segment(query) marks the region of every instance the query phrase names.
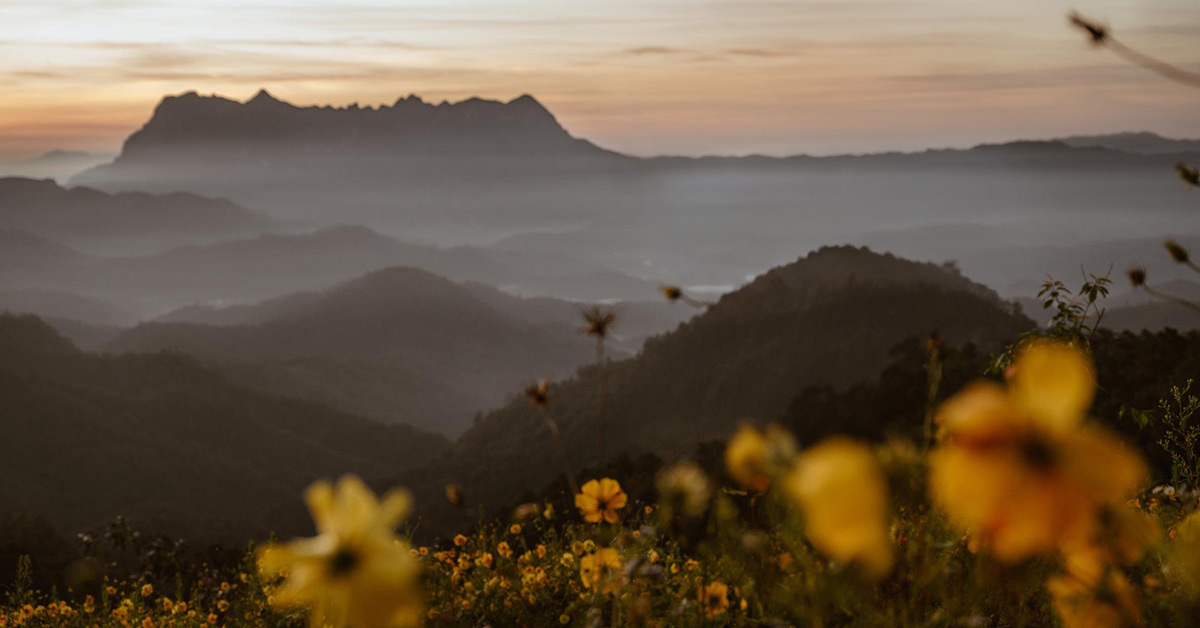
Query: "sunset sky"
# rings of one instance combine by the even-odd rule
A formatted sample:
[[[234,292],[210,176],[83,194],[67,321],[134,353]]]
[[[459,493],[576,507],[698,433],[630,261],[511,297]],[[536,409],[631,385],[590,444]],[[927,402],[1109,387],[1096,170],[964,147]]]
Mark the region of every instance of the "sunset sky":
[[[34,154],[57,148],[115,152],[122,139],[145,121],[162,95],[196,90],[245,100],[262,87],[295,104],[378,105],[412,92],[434,101],[479,96],[503,99],[530,92],[551,109],[571,132],[609,148],[637,154],[817,154],[968,145],[980,142],[1126,130],[1150,130],[1173,136],[1200,136],[1200,92],[1127,65],[1104,50],[1093,49],[1064,20],[1072,7],[1107,22],[1126,44],[1191,69],[1200,69],[1200,0],[923,0],[348,0],[0,0],[0,155]]]

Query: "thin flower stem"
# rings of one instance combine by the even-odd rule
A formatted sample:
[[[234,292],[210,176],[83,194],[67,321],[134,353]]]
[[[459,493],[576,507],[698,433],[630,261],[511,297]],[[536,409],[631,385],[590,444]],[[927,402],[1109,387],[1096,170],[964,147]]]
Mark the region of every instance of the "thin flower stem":
[[[596,345],[597,361],[600,391],[599,432],[599,467],[602,468],[607,464],[606,443],[608,404],[608,383],[607,362],[605,348],[605,340],[604,336],[598,336]]]
[[[579,487],[570,463],[569,456],[562,440],[561,436],[557,423],[550,413],[549,409],[543,406],[543,410],[545,417],[545,423],[553,438],[559,451],[564,471],[573,495],[579,494]]]
[[[698,300],[681,293],[680,300],[689,305],[697,309],[703,309],[715,304],[712,302]]]
[[[1148,295],[1163,301],[1177,304],[1188,308],[1200,314],[1200,305],[1179,297],[1174,296],[1159,292],[1144,284],[1142,287]]]
[[[1184,70],[1168,63],[1128,47],[1110,36],[1105,39],[1105,44],[1116,54],[1133,64],[1190,87],[1200,88],[1200,74]]]

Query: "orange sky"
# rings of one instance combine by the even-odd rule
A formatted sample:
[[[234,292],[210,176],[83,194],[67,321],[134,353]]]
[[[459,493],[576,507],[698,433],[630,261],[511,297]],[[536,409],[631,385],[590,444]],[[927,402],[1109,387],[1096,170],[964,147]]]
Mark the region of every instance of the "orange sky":
[[[653,0],[557,1],[541,0],[287,0],[0,0],[0,154],[35,154],[51,149],[116,150],[123,138],[145,121],[161,95],[193,90],[245,99],[262,87],[295,104],[385,104],[411,92],[435,100],[480,96],[505,99],[529,92],[545,103],[571,132],[610,148],[637,154],[824,153],[971,145],[977,142],[1123,130],[1150,130],[1174,136],[1200,136],[1200,93],[1124,64],[1103,50],[1093,50],[1065,22],[1071,7],[1108,21],[1125,43],[1193,69],[1200,68],[1200,3],[1193,0],[1130,0],[1105,2],[930,0]]]

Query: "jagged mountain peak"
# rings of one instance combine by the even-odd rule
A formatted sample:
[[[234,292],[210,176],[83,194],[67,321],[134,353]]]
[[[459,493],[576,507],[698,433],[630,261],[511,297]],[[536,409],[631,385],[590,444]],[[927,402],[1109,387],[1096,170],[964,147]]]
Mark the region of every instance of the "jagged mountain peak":
[[[456,171],[476,165],[483,167],[562,166],[574,163],[586,164],[622,158],[583,140],[574,138],[542,104],[527,93],[506,102],[476,96],[461,101],[432,104],[411,93],[389,105],[297,106],[263,89],[244,102],[217,95],[202,95],[194,91],[163,98],[146,124],[127,139],[115,162],[80,174],[72,182],[112,189],[138,189],[153,180],[155,188],[185,189],[230,196],[228,185],[260,186],[279,177],[293,185],[296,180],[372,180],[370,173],[423,170]]]

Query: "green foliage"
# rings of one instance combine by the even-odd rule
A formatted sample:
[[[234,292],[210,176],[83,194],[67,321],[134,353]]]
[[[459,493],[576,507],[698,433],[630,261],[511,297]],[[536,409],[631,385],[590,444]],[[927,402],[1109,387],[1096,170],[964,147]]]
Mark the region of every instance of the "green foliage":
[[[1001,374],[1013,360],[1017,347],[1023,342],[1032,338],[1053,338],[1086,347],[1090,345],[1102,322],[1106,312],[1101,303],[1109,294],[1111,282],[1110,271],[1101,277],[1082,270],[1085,278],[1077,291],[1072,291],[1063,281],[1047,276],[1036,297],[1041,301],[1043,309],[1053,311],[1047,327],[1022,333],[1017,343],[1009,345],[995,357],[988,369],[989,374]]]
[[[1164,398],[1160,402],[1161,421],[1165,431],[1157,443],[1171,456],[1172,468],[1172,479],[1177,483],[1181,483],[1192,489],[1200,488],[1200,423],[1195,416],[1200,409],[1200,398],[1190,393],[1193,381],[1189,379],[1183,387],[1171,386],[1170,398]]]
[[[1042,302],[1043,308],[1054,311],[1050,324],[1050,334],[1061,339],[1068,340],[1089,342],[1102,322],[1106,310],[1100,305],[1100,301],[1108,296],[1111,270],[1103,276],[1087,273],[1084,280],[1077,292],[1073,292],[1061,281],[1049,278],[1044,282],[1037,296]]]

